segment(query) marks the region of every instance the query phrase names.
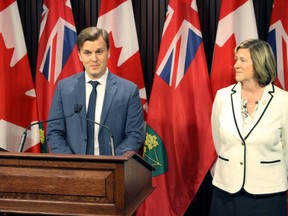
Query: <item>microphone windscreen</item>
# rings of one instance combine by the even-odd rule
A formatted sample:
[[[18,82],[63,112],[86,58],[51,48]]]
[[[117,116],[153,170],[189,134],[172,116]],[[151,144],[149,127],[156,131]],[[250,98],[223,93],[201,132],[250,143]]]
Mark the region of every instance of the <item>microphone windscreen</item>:
[[[75,104],[74,107],[74,112],[76,113],[80,113],[82,109],[82,105],[80,104]]]

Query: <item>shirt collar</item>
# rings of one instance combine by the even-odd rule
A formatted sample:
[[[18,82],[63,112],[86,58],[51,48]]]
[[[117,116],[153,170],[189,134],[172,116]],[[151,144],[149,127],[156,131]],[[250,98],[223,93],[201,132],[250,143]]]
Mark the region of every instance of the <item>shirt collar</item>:
[[[100,83],[98,84],[102,84],[102,85],[106,82],[108,75],[108,69],[107,67],[105,74],[98,79],[95,79]],[[86,82],[84,83],[87,83],[92,80],[87,74],[86,70],[85,72],[85,80]],[[94,79],[93,81],[95,81]]]

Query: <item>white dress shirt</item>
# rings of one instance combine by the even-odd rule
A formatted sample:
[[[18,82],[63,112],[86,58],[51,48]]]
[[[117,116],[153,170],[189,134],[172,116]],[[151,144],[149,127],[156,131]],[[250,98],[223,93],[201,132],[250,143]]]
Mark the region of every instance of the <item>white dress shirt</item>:
[[[94,121],[98,123],[100,123],[102,110],[104,99],[106,87],[106,82],[108,73],[108,69],[107,68],[106,73],[100,78],[96,80],[99,82],[96,89],[97,91],[96,107],[95,112],[95,117]],[[92,91],[92,85],[88,82],[92,80],[88,77],[87,72],[85,72],[86,88],[86,114],[88,108],[89,98]],[[99,155],[99,145],[98,136],[100,128],[100,126],[96,124],[95,123],[94,138],[94,153],[95,155]]]

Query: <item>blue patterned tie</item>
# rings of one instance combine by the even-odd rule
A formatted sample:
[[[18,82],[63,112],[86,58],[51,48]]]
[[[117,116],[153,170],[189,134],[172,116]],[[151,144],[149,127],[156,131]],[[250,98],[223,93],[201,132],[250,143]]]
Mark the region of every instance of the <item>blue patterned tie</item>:
[[[96,88],[99,83],[98,81],[89,81],[93,88],[91,93],[90,95],[88,107],[87,114],[87,118],[93,121],[95,121],[95,110],[97,94]],[[87,145],[87,149],[86,153],[90,155],[94,155],[94,123],[87,121],[87,138],[88,140]]]

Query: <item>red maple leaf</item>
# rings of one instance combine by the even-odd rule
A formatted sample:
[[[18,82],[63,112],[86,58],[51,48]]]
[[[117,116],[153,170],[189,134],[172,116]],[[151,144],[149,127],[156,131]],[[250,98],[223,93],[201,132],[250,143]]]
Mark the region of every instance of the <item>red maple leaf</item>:
[[[26,95],[25,93],[33,88],[33,83],[29,76],[31,76],[30,65],[29,66],[28,56],[26,55],[21,59],[13,66],[10,65],[13,54],[15,50],[14,48],[7,48],[2,34],[0,34],[0,94],[0,119],[4,119],[4,120],[9,122],[23,127],[27,127],[31,123],[32,115],[32,106],[35,101],[35,97],[31,97]]]

